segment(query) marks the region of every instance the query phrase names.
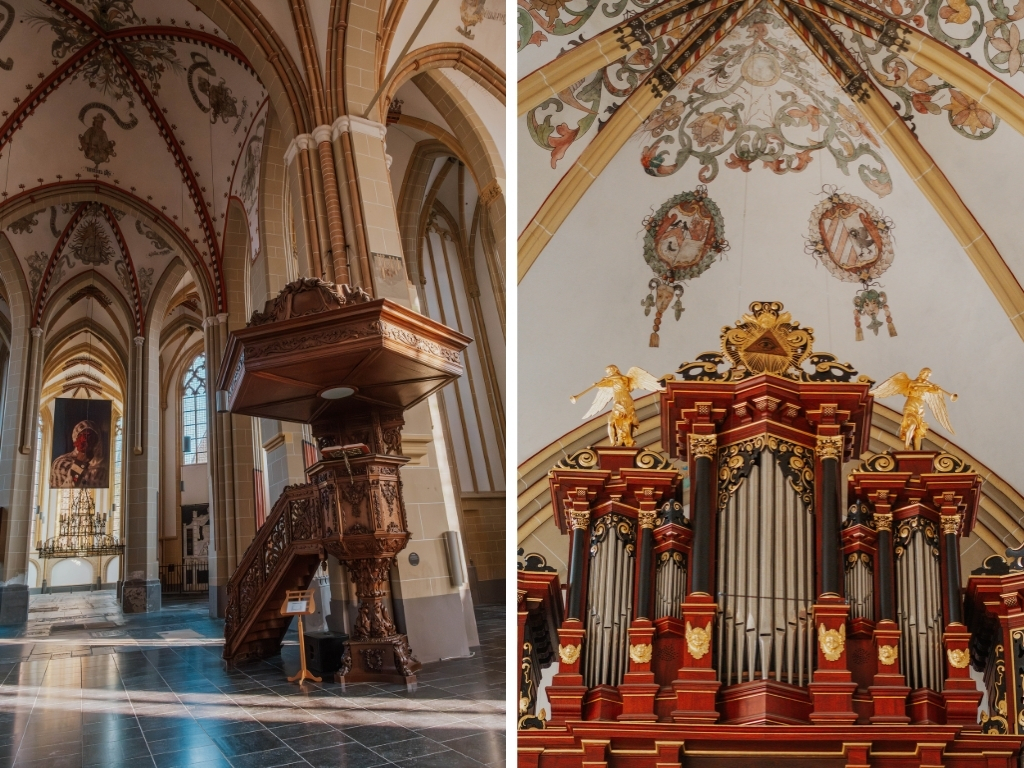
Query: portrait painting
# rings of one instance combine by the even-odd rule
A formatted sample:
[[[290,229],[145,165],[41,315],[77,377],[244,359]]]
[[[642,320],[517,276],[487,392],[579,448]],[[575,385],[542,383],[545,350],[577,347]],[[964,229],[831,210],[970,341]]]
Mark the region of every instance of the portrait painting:
[[[50,488],[108,488],[110,483],[109,446],[112,408],[109,400],[59,398],[55,399],[50,479]]]

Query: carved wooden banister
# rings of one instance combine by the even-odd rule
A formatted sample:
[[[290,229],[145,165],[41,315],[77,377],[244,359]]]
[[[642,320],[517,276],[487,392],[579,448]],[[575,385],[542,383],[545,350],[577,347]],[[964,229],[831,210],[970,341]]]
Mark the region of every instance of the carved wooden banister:
[[[272,595],[287,588],[280,583],[295,556],[319,560],[326,556],[324,537],[337,535],[337,510],[333,504],[332,489],[321,488],[316,482],[287,487],[277,501],[265,523],[257,533],[227,585],[228,601],[225,618],[225,639],[224,658],[234,660],[255,654],[239,653],[248,631],[259,619]],[[326,506],[321,497],[325,489],[328,497]]]

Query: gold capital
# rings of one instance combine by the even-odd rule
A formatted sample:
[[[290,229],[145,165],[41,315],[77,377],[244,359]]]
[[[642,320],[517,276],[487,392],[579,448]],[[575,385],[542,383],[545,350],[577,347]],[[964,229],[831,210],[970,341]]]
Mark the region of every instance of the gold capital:
[[[640,511],[638,514],[638,523],[640,528],[643,529],[647,528],[652,529],[654,528],[657,514],[653,509],[649,511]]]
[[[589,510],[582,510],[570,509],[568,511],[571,523],[573,529],[586,529],[589,527],[590,519],[590,514]]]
[[[951,515],[941,515],[941,530],[944,535],[952,534],[955,535],[958,533],[960,525],[960,517],[959,513]]]
[[[892,527],[893,517],[891,513],[879,513],[875,512],[873,516],[874,523],[877,531],[890,531],[891,533]]]
[[[818,435],[816,442],[816,453],[821,460],[828,459],[833,459],[841,462],[844,446],[844,439],[842,435],[830,436],[826,436]]]
[[[714,458],[717,442],[717,436],[714,434],[696,434],[690,433],[688,436],[688,443],[690,456],[694,459],[703,458]]]

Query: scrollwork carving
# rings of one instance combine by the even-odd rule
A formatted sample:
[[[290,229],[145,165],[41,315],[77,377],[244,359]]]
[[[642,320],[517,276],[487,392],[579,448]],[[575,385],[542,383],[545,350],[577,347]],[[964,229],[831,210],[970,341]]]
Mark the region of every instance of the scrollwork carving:
[[[594,557],[609,531],[613,531],[615,536],[625,544],[626,553],[630,556],[635,556],[636,530],[635,520],[615,513],[610,513],[600,516],[594,523],[591,538],[590,556]]]
[[[554,469],[593,469],[597,468],[599,460],[597,454],[592,448],[588,447],[562,458],[555,464]]]

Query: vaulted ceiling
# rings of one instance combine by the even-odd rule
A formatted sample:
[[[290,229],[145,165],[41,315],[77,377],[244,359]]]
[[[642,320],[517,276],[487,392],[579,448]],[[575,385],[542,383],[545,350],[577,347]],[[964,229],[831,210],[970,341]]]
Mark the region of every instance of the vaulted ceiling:
[[[567,399],[596,380],[607,363],[664,374],[719,343],[719,332],[756,300],[778,300],[817,335],[816,348],[834,353],[876,380],[929,365],[938,383],[962,396],[951,408],[955,436],[936,428],[1018,489],[1024,489],[1024,470],[1016,460],[1024,419],[1019,383],[1024,374],[1024,246],[1018,209],[1024,174],[1024,77],[1019,26],[1024,15],[1005,6],[953,0],[687,0],[594,2],[525,0],[519,8],[519,345],[519,461],[556,443],[578,423],[586,408]],[[842,203],[864,217],[846,233],[866,240],[859,248],[831,240],[821,214]]]
[[[259,167],[266,120],[267,92],[245,57],[205,15],[189,2],[145,0],[18,0],[0,4],[0,215],[4,233],[19,258],[31,296],[33,326],[54,310],[53,302],[69,299],[60,288],[72,284],[88,287],[97,303],[94,314],[128,314],[118,333],[142,336],[151,292],[174,257],[182,260],[203,287],[211,312],[224,307],[221,260],[230,199],[237,198],[245,209],[254,246],[258,247],[257,219]],[[76,311],[73,300],[56,313],[69,319]]]

